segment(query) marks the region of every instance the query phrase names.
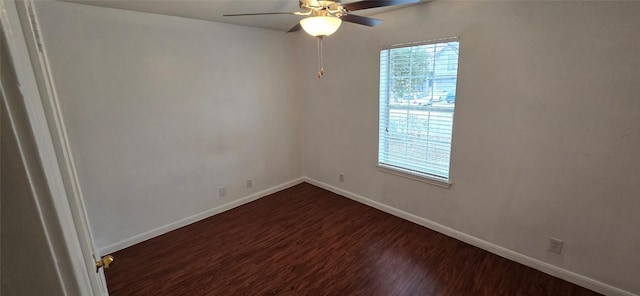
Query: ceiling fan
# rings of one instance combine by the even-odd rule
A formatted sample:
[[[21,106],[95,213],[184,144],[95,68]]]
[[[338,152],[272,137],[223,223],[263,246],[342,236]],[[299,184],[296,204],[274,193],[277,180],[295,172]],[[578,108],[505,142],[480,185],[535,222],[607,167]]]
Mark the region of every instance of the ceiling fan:
[[[292,12],[274,12],[258,13],[226,14],[222,16],[244,16],[267,15],[280,15],[284,14],[291,15],[306,16],[297,25],[291,28],[288,32],[295,32],[302,29],[310,35],[318,38],[319,66],[318,79],[325,73],[322,67],[322,38],[335,33],[343,21],[367,26],[371,27],[379,25],[382,21],[378,19],[351,14],[351,12],[359,10],[382,7],[397,5],[417,3],[420,0],[366,0],[342,4],[339,0],[334,1],[322,0],[299,0],[299,6],[302,11]]]

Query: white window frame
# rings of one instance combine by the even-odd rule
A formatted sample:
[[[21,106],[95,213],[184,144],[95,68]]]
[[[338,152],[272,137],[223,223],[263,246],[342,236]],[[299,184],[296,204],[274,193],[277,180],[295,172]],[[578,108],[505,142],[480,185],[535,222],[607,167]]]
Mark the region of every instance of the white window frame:
[[[451,140],[449,144],[448,159],[446,173],[442,176],[432,172],[436,169],[431,168],[432,171],[417,169],[411,166],[411,160],[407,159],[402,159],[402,161],[393,161],[388,150],[388,132],[390,112],[389,110],[391,95],[390,85],[391,75],[389,51],[394,49],[437,44],[452,42],[460,42],[459,37],[451,37],[449,38],[437,39],[419,42],[402,44],[384,47],[380,50],[380,91],[378,149],[378,162],[377,166],[380,171],[422,182],[446,188],[451,187],[451,147],[452,143],[455,108],[455,104],[451,110]],[[456,88],[457,88],[458,67],[455,68]],[[434,55],[434,65],[431,65],[435,68],[435,52]],[[408,163],[410,165],[404,165],[400,162]],[[459,59],[459,51],[457,57]],[[425,139],[428,143],[429,140]]]

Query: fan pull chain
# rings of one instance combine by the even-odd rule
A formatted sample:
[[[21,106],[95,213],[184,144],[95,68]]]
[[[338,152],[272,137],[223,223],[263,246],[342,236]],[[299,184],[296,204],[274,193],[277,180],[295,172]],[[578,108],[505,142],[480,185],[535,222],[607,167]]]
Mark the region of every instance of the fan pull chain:
[[[322,44],[323,36],[318,36],[318,43],[317,41],[318,47],[318,64],[319,70],[317,73],[318,78],[320,78],[322,77],[324,73],[323,64],[323,55]]]

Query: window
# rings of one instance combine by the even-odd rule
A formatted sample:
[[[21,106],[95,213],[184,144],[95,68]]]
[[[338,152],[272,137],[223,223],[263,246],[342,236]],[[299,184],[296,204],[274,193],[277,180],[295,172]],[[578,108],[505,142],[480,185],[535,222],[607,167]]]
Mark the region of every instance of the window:
[[[378,166],[386,171],[397,173],[447,187],[449,186],[449,175],[453,122],[455,105],[459,49],[459,38],[449,38],[414,44],[383,49],[380,54],[380,109]]]

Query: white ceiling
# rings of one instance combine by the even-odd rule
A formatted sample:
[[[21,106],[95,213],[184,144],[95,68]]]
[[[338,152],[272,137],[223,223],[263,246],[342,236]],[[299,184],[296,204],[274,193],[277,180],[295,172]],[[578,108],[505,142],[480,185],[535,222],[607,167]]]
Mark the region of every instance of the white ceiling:
[[[60,0],[62,1],[104,7],[182,17],[225,23],[287,31],[298,23],[301,17],[293,15],[238,16],[232,17],[222,17],[223,14],[266,12],[287,12],[300,11],[297,0],[261,0],[255,1],[239,0],[126,0]],[[410,5],[401,5],[397,6],[363,10],[353,13],[364,16],[371,16],[383,12],[405,7]],[[341,3],[358,2],[351,0],[345,0]],[[420,0],[425,2],[430,0]]]

